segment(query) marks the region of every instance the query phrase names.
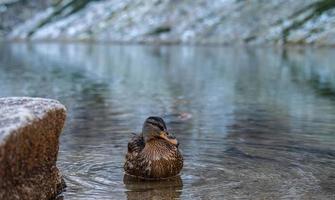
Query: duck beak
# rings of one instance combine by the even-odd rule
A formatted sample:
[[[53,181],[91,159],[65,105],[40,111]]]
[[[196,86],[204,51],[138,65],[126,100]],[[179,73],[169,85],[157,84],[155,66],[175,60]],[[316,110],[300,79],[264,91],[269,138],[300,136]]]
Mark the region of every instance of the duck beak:
[[[174,145],[178,147],[179,144],[177,139],[173,136],[168,135],[168,133],[164,131],[161,131],[160,133],[160,137],[166,140]]]

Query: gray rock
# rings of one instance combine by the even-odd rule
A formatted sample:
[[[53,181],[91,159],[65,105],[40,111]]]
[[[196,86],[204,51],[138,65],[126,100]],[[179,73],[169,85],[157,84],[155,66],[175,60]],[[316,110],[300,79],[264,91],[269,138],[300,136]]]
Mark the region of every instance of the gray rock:
[[[21,97],[13,97],[9,98],[0,98],[0,193],[0,199],[52,199],[66,186],[59,171],[56,166],[57,157],[59,145],[59,137],[65,121],[66,115],[66,110],[64,106],[57,101],[48,99]]]

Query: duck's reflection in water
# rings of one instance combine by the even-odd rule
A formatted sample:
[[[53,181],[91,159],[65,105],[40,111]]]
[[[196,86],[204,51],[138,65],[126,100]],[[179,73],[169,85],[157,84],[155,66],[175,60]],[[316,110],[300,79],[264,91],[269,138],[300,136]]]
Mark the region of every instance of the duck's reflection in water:
[[[125,174],[123,180],[127,191],[125,192],[128,200],[154,199],[179,199],[182,192],[183,184],[181,177],[177,176],[172,178],[160,180],[142,180]]]

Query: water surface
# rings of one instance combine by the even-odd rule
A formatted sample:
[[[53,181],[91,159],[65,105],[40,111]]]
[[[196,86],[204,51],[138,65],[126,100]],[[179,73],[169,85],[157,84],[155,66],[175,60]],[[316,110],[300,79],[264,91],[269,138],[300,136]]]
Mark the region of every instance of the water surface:
[[[64,175],[68,187],[64,195],[65,199],[162,199],[230,199],[234,198],[257,199],[335,199],[335,49],[286,49],[230,47],[128,46],[121,46],[97,44],[0,44],[0,96],[36,96],[58,99],[68,107],[68,120],[61,140],[58,164]],[[143,121],[150,115],[162,115],[167,123],[168,129],[178,137],[185,162],[181,176],[169,181],[141,182],[124,179],[123,164],[128,142],[132,132],[140,132]]]

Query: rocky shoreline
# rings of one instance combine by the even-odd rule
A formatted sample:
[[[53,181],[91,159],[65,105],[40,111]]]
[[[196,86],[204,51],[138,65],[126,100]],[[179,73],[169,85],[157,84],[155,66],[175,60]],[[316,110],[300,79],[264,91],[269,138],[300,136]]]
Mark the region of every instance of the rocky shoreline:
[[[100,1],[84,0],[61,0],[57,1],[46,1],[45,8],[40,10],[26,20],[11,27],[4,35],[5,40],[36,41],[83,41],[106,42],[137,43],[200,44],[288,44],[335,45],[335,1],[329,0],[312,0],[308,1],[280,0],[267,1],[259,0],[248,1],[238,0],[225,0],[210,2],[205,0],[195,1],[157,0],[142,1],[126,0],[104,0]]]
[[[21,97],[12,97],[10,98],[0,98],[0,192],[0,199],[49,199],[54,198],[64,189],[65,183],[60,172],[56,166],[59,144],[59,137],[63,128],[66,116],[66,110],[64,106],[57,101],[48,99]]]

